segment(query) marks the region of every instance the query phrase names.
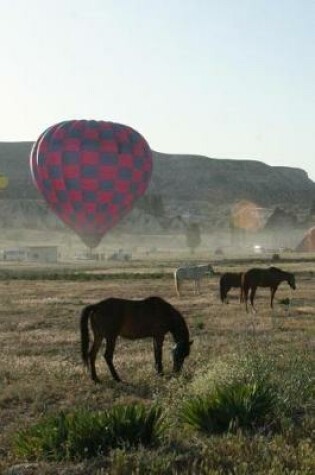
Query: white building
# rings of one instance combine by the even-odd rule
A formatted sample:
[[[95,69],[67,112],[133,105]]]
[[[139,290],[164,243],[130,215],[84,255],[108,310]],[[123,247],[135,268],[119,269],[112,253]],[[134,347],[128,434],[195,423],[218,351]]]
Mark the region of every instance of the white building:
[[[29,261],[48,262],[52,263],[57,262],[58,258],[58,246],[27,246],[25,247],[9,249],[5,249],[2,253],[3,260],[10,261]]]

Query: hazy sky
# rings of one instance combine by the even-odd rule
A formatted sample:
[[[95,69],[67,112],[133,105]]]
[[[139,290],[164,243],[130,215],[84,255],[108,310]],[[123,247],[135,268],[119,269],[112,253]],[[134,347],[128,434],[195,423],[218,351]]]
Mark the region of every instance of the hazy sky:
[[[144,135],[153,149],[161,152],[202,154],[213,157],[256,159],[272,165],[283,165],[304,168],[315,181],[315,53],[315,0],[53,0],[0,0],[0,60],[1,72],[0,105],[0,141],[33,140],[49,125],[67,119],[91,118],[115,121],[130,125]]]

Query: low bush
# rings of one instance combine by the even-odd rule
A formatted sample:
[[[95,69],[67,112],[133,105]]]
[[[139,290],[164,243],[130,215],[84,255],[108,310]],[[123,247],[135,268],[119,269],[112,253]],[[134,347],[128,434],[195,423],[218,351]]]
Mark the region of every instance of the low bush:
[[[181,410],[180,416],[182,421],[205,433],[213,433],[234,432],[238,430],[252,430],[256,429],[269,430],[274,423],[275,417],[275,411],[277,399],[273,388],[266,382],[257,381],[253,383],[247,383],[235,382],[231,384],[227,384],[217,387],[213,392],[206,396],[192,397],[185,402]]]
[[[282,349],[277,349],[272,346],[272,342],[267,338],[265,342],[260,341],[260,345],[254,341],[249,341],[247,346],[243,342],[243,348],[236,352],[225,356],[196,373],[190,385],[189,392],[192,397],[205,395],[215,392],[216,387],[225,387],[231,385],[245,384],[252,385],[258,384],[264,386],[272,387],[277,396],[277,402],[276,407],[278,418],[282,419],[294,420],[297,413],[308,413],[314,404],[315,390],[315,372],[314,357],[308,346],[300,348],[292,343],[285,355]]]
[[[111,448],[139,446],[149,446],[158,440],[162,433],[164,428],[161,409],[155,406],[148,409],[142,405],[136,405],[117,406],[110,410],[100,412],[80,411],[66,414],[62,412],[57,415],[49,416],[33,426],[17,433],[15,437],[13,451],[20,457],[30,460],[42,459],[59,461],[67,459],[74,460],[85,459],[108,453]]]

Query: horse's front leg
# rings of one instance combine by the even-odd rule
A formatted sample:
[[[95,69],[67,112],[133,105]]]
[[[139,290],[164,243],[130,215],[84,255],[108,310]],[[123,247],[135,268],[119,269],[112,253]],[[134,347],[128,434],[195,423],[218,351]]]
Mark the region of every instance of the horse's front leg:
[[[116,381],[120,382],[121,380],[119,376],[114,367],[113,361],[113,357],[116,343],[116,337],[112,337],[114,338],[107,338],[106,341],[106,349],[104,355],[105,360],[108,366],[113,377]]]
[[[162,352],[163,343],[164,341],[164,337],[157,337],[153,339],[154,351],[155,365],[157,373],[161,375],[163,374]]]

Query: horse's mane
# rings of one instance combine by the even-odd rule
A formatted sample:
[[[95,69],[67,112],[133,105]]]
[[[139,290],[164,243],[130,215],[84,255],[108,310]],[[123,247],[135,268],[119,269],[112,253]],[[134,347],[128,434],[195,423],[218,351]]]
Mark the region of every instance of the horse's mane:
[[[285,271],[277,267],[272,266],[268,268],[272,272],[273,272],[284,275],[289,276],[293,275],[293,273],[291,272]]]
[[[272,266],[268,268],[270,269],[269,270],[273,272],[284,273],[286,272],[281,269],[277,267],[273,266]]]
[[[171,304],[160,297],[151,297],[152,300],[158,301],[168,308],[170,313],[174,319],[172,327],[171,332],[175,340],[180,340],[183,338],[189,340],[189,332],[188,327],[184,318],[180,311]]]

